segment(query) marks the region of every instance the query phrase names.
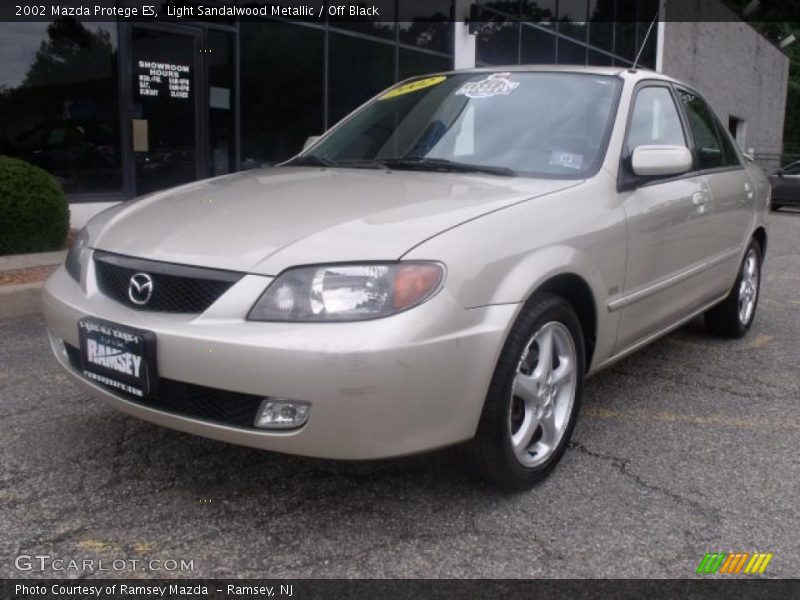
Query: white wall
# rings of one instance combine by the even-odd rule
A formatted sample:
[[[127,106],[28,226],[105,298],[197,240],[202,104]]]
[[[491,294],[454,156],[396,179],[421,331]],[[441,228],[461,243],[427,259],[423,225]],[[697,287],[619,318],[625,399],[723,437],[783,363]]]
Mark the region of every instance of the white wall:
[[[88,203],[82,202],[80,203],[71,203],[69,207],[70,211],[70,229],[81,229],[91,217],[119,202],[100,202]]]
[[[454,28],[454,69],[460,69],[473,68],[475,65],[476,41],[476,36],[469,34],[466,19],[469,13],[469,7],[473,0],[455,0],[455,21],[452,25]]]

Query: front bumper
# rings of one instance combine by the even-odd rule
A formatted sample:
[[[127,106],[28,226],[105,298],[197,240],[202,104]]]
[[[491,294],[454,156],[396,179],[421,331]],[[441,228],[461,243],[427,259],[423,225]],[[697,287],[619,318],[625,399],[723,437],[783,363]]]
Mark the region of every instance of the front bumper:
[[[271,280],[266,276],[246,275],[200,316],[135,311],[104,296],[94,287],[92,261],[88,260],[81,286],[60,267],[44,286],[44,308],[53,351],[60,364],[89,392],[124,412],[160,425],[231,443],[293,454],[335,459],[374,459],[415,453],[458,443],[474,435],[493,370],[517,305],[502,305],[466,310],[456,305],[445,289],[425,304],[386,319],[353,323],[262,323],[245,321],[246,313]],[[62,343],[78,347],[78,319],[91,316],[156,333],[158,372],[162,378],[234,392],[306,401],[312,404],[309,421],[299,429],[284,432],[242,428],[158,410],[125,398],[86,379],[69,364]]]

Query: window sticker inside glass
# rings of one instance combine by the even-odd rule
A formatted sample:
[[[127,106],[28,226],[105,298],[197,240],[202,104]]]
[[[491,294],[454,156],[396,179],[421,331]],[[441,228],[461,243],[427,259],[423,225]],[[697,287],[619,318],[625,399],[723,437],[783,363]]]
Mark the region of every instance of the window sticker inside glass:
[[[576,170],[582,170],[584,155],[566,151],[556,151],[551,152],[549,164]]]
[[[472,99],[491,97],[501,95],[508,95],[516,89],[519,85],[519,81],[511,81],[509,72],[491,74],[486,79],[474,82],[465,83],[455,94],[461,96],[465,96]]]
[[[384,100],[411,93],[436,85],[446,80],[446,76],[435,76],[414,81],[394,89],[381,96],[380,100]]]

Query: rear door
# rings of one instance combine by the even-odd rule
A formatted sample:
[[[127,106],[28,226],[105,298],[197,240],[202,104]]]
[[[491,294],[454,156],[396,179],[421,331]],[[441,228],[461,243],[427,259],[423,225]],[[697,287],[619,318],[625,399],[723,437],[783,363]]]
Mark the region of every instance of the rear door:
[[[711,248],[709,256],[715,263],[709,269],[707,276],[718,295],[729,291],[737,273],[744,246],[752,232],[756,200],[755,185],[745,169],[743,160],[728,132],[722,125],[709,106],[698,93],[683,87],[677,87],[677,93],[693,139],[693,149],[696,169],[703,174],[710,192],[710,218],[704,233],[708,237]]]
[[[627,264],[623,295],[608,306],[612,310],[622,310],[616,350],[620,352],[668,327],[708,300],[713,294],[704,276],[705,262],[716,250],[717,241],[707,235],[711,228],[710,194],[705,176],[694,171],[679,176],[646,181],[636,180],[633,189],[621,192],[627,226]],[[690,145],[690,137],[680,114],[673,88],[666,82],[646,82],[636,87],[622,159],[623,173],[630,170],[630,157],[635,147],[643,145]]]

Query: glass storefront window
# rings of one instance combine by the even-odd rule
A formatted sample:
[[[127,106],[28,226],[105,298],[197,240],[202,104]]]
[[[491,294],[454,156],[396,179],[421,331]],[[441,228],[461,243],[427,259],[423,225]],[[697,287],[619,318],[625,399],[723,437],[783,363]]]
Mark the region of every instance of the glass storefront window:
[[[589,43],[593,46],[611,52],[613,51],[615,10],[615,0],[590,0],[589,5]]]
[[[556,17],[557,0],[522,0],[521,5],[521,16],[525,20],[542,24],[551,24],[555,21]]]
[[[520,13],[520,4],[519,0],[484,0],[479,3],[483,6],[492,10],[514,17],[519,17]]]
[[[331,32],[329,42],[328,109],[328,127],[332,126],[361,104],[382,90],[390,86],[395,80],[395,46],[379,42]]]
[[[654,69],[656,60],[656,40],[657,32],[654,24],[648,37],[647,33],[652,23],[640,22],[638,29],[637,53],[641,48],[641,55],[639,60],[639,64],[644,67]]]
[[[205,174],[198,170],[198,95],[202,93],[198,88],[199,32],[195,30],[154,29],[137,26],[131,29],[131,63],[133,99],[131,104],[133,148],[135,167],[136,193],[144,194],[192,181]]]
[[[512,0],[481,1],[480,22],[476,38],[476,65],[531,64],[563,64],[568,65],[631,66],[639,49],[643,47],[639,65],[654,69],[656,57],[657,32],[655,28],[645,42],[645,35],[651,21],[643,22],[645,18],[652,20],[658,10],[659,0],[524,0],[519,3]]]
[[[558,32],[571,37],[582,42],[586,42],[587,38],[587,25],[588,17],[587,13],[588,7],[587,0],[560,0],[558,4]]]
[[[616,13],[614,54],[624,59],[631,61],[635,58],[636,51],[637,31],[637,11],[636,0],[617,0]]]
[[[586,65],[587,46],[570,40],[564,37],[560,37],[558,41],[558,63],[565,65]]]
[[[452,31],[453,25],[449,21],[451,17],[452,0],[402,0],[398,6],[398,18],[399,38],[402,43],[446,53],[452,53]]]
[[[655,19],[659,12],[659,6],[660,0],[642,0],[637,4],[638,14],[638,20],[642,22],[646,23],[645,28]]]
[[[590,49],[588,56],[588,64],[594,66],[613,66],[613,57],[610,55],[605,53]]]
[[[429,54],[404,48],[401,48],[399,58],[399,71],[398,80],[402,80],[413,76],[426,74],[435,72],[448,71],[452,69],[452,59],[448,57],[442,57]]]
[[[208,37],[209,55],[208,77],[209,81],[209,136],[210,148],[209,175],[214,176],[226,174],[235,170],[235,108],[236,104],[234,35],[230,33],[217,30],[211,30]]]
[[[521,64],[550,64],[555,63],[556,43],[556,36],[548,31],[529,25],[522,25],[521,53]]]
[[[485,10],[482,14],[481,22],[476,41],[476,59],[479,64],[499,65],[519,63],[519,47],[520,25],[519,21],[511,19],[497,13]]]
[[[245,169],[272,164],[285,160],[299,151],[308,136],[322,134],[324,127],[324,30],[290,23],[265,21],[261,22],[243,22],[240,27],[241,65],[241,167]]]
[[[118,39],[116,23],[80,23],[70,17],[49,22],[0,23],[0,55],[5,58],[0,64],[0,153],[23,159],[43,168],[54,176],[69,194],[120,191],[122,183],[118,106],[117,58]]]

